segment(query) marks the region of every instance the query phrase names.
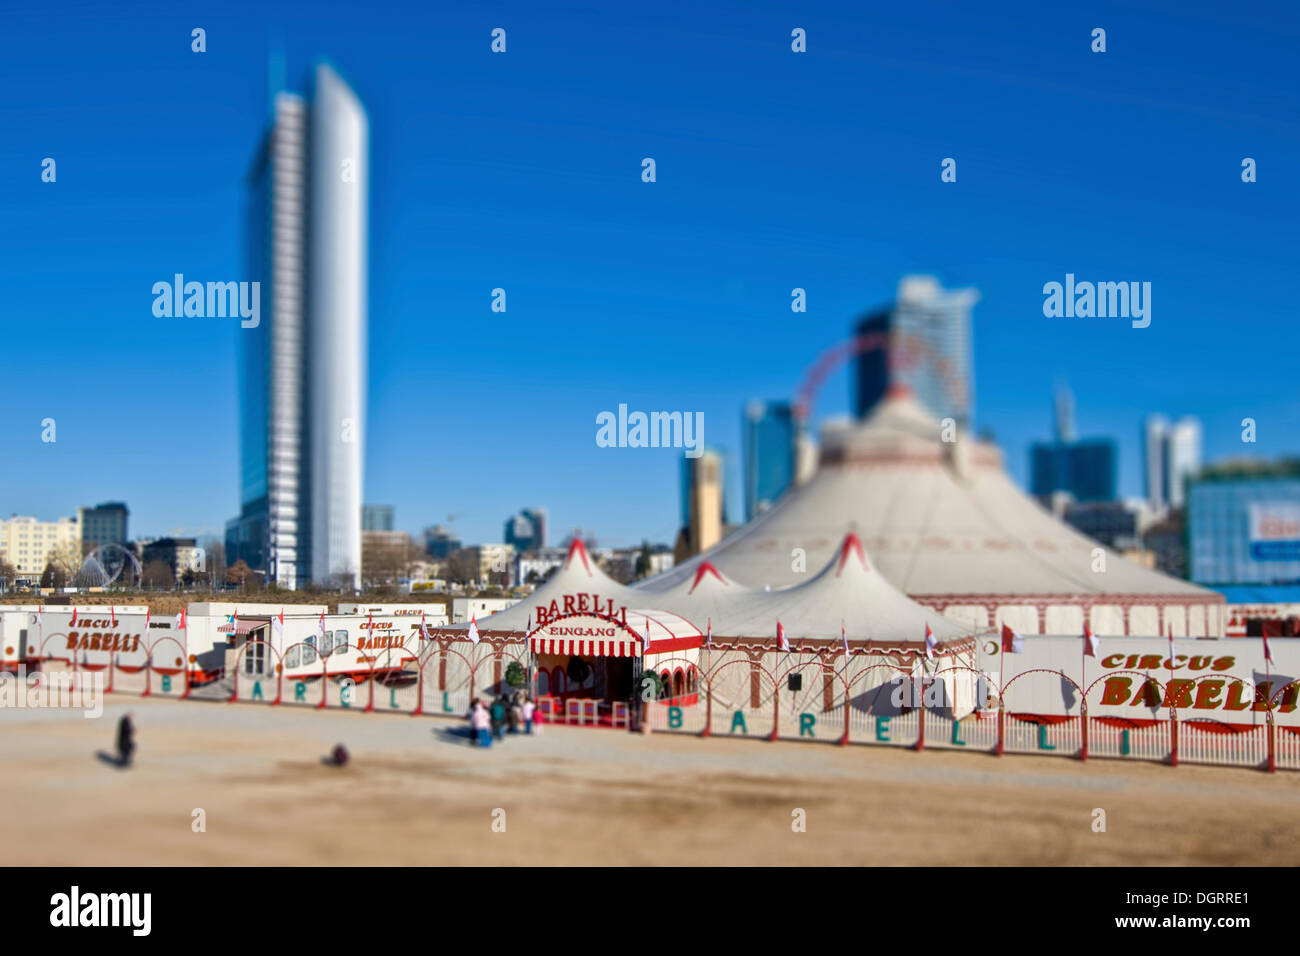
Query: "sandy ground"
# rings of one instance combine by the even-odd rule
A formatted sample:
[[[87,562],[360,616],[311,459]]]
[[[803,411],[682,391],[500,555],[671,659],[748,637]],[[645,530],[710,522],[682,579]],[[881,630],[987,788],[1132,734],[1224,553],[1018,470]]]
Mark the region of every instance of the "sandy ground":
[[[1252,770],[978,754],[656,735],[648,738],[613,730],[549,727],[541,737],[514,737],[486,751],[467,746],[457,721],[352,712],[117,698],[96,721],[71,710],[0,710],[0,864],[139,865],[307,864],[311,865],[580,864],[1085,864],[1176,865],[1290,864],[1300,849],[1300,773],[1266,774]],[[95,751],[111,749],[116,719],[129,707],[136,715],[140,748],[136,766],[124,771],[98,759]],[[354,760],[343,770],[322,765],[319,759],[338,741],[347,743]],[[1107,811],[1107,832],[1092,831],[1093,808]],[[795,808],[806,812],[806,832],[792,832]],[[206,832],[192,832],[194,809],[205,811]],[[505,832],[493,832],[494,810],[505,810]]]

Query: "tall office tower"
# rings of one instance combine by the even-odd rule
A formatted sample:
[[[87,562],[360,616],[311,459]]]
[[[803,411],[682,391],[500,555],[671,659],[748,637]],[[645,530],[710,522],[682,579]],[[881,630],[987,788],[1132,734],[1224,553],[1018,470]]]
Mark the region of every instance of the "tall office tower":
[[[746,522],[776,501],[796,479],[796,428],[791,405],[787,402],[765,402],[754,400],[746,405],[744,417],[745,518]]]
[[[1054,412],[1055,438],[1058,443],[1064,443],[1073,442],[1076,437],[1074,421],[1074,397],[1066,385],[1062,384],[1056,388],[1054,399]]]
[[[1165,465],[1166,443],[1169,430],[1169,421],[1162,415],[1151,415],[1146,418],[1143,429],[1143,465],[1145,493],[1149,504],[1155,510],[1162,510],[1168,502],[1168,490],[1165,480]]]
[[[1147,418],[1144,427],[1144,467],[1146,492],[1150,504],[1157,509],[1167,506],[1180,507],[1185,503],[1187,481],[1199,471],[1202,463],[1202,438],[1200,421],[1193,417],[1183,417],[1172,425],[1162,415],[1152,415]]]
[[[394,528],[394,508],[390,505],[362,505],[362,531],[383,532],[392,532]]]
[[[715,449],[705,448],[699,456],[694,458],[684,456],[681,460],[681,526],[674,549],[675,560],[681,560],[707,549],[720,540],[726,527],[725,490],[724,486],[725,460],[722,454]]]
[[[895,302],[862,318],[856,330],[865,350],[857,357],[854,408],[857,416],[863,419],[894,384],[908,385],[918,401],[937,418],[953,417],[963,427],[970,425],[974,409],[974,380],[970,313],[979,296],[975,289],[944,290],[935,278],[927,276],[907,276],[900,281]]]
[[[249,269],[263,291],[261,322],[256,328],[240,328],[241,514],[227,524],[227,561],[243,560],[285,588],[307,583],[340,584],[359,581],[361,566],[361,525],[367,306],[367,258],[368,120],[354,93],[328,65],[317,66],[310,98],[280,92],[275,100],[271,125],[249,173]]]
[[[1183,417],[1172,426],[1167,437],[1166,466],[1166,484],[1169,502],[1174,507],[1182,507],[1186,499],[1187,480],[1198,472],[1201,466],[1201,427],[1198,419],[1191,417]]]

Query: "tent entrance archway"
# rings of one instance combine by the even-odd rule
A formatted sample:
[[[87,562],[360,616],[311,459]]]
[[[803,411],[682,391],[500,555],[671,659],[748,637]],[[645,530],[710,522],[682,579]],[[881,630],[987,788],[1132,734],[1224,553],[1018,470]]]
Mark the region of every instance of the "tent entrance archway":
[[[634,658],[615,656],[555,654],[536,654],[536,692],[538,696],[550,696],[562,699],[572,697],[598,700],[605,704],[630,701],[633,694]]]

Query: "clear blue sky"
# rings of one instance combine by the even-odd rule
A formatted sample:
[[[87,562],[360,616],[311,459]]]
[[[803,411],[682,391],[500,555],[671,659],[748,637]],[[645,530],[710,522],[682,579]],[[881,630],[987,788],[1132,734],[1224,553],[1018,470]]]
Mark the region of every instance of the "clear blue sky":
[[[1075,391],[1080,433],[1120,440],[1122,493],[1139,494],[1138,425],[1148,411],[1201,416],[1208,457],[1300,452],[1296,273],[1300,139],[1296,67],[1300,17],[1288,3],[1051,4],[697,2],[414,4],[401,11],[360,3],[87,3],[10,7],[0,39],[0,255],[4,276],[1,510],[53,518],[106,498],[128,501],[134,535],[220,530],[238,508],[234,319],[154,319],[150,286],[179,272],[203,281],[243,278],[243,176],[265,124],[270,50],[283,49],[295,88],[318,56],[331,60],[367,104],[372,127],[372,281],[366,501],[395,504],[399,527],[415,531],[452,513],[466,540],[499,540],[504,517],[525,504],[549,507],[554,538],[577,525],[609,543],[673,539],[678,515],[677,455],[669,450],[597,448],[595,416],[608,408],[704,411],[706,442],[731,450],[732,517],[739,515],[740,412],[749,397],[790,397],[815,356],[844,337],[857,313],[890,297],[901,274],[918,271],[982,292],[974,319],[977,425],[992,429],[1022,481],[1028,442],[1049,435],[1052,383],[1064,378]],[[1118,320],[1044,319],[1041,286],[1070,271],[1083,278],[1153,282],[1153,325],[1139,331]],[[846,411],[849,379],[841,373],[821,393],[819,415]],[[1239,421],[1257,419],[1259,444],[1242,446]],[[808,289],[808,314],[790,313],[790,289]],[[940,159],[958,159],[958,183],[940,183]],[[507,29],[508,53],[489,52],[491,28]],[[190,28],[206,28],[208,53],[190,52]],[[508,313],[489,311],[491,288],[507,289]],[[1107,29],[1108,53],[1090,53],[1090,30]],[[792,28],[807,29],[809,53],[790,52]],[[1256,158],[1259,182],[1241,183],[1240,161]],[[658,182],[639,181],[644,156],[658,161]],[[45,156],[57,159],[57,183],[39,180]],[[44,417],[57,420],[57,443],[41,444]]]

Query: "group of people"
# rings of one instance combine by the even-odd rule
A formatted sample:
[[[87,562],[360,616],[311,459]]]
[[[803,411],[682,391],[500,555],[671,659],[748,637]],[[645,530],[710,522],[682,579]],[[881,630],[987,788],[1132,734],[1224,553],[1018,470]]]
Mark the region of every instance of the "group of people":
[[[536,703],[526,694],[515,692],[513,696],[499,695],[486,704],[483,698],[474,699],[468,716],[472,732],[472,744],[489,748],[494,740],[503,740],[506,733],[519,733],[532,734],[536,713]]]

